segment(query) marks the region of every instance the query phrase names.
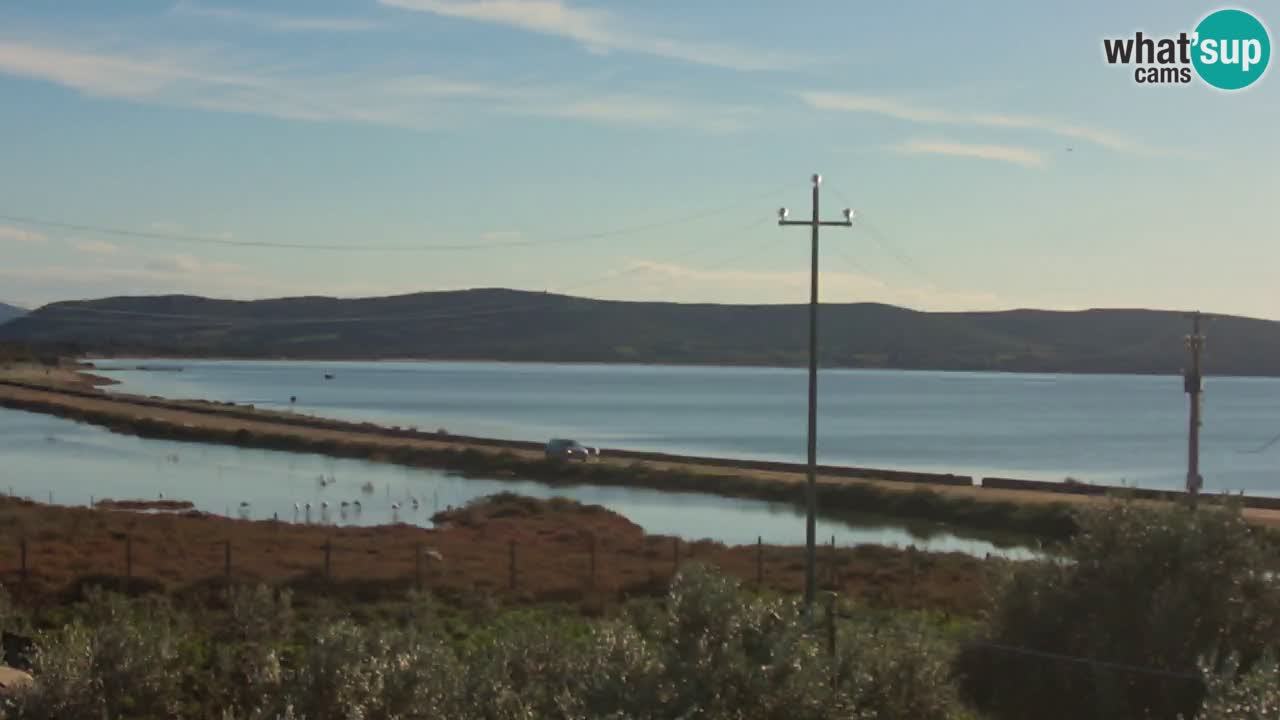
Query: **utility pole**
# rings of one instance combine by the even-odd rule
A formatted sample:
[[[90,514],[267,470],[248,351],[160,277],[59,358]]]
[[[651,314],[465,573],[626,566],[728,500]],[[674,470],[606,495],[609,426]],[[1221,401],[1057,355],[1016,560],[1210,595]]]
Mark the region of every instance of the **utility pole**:
[[[807,444],[806,521],[806,562],[805,605],[807,618],[812,622],[816,593],[816,509],[817,403],[817,374],[818,370],[817,347],[819,288],[819,227],[824,226],[852,227],[853,211],[847,208],[843,211],[844,221],[821,221],[819,211],[819,195],[821,176],[815,173],[812,177],[812,220],[787,220],[789,210],[785,207],[778,209],[779,226],[807,226],[811,228],[811,273],[809,317],[808,429]]]
[[[1186,481],[1186,491],[1194,499],[1202,489],[1203,479],[1199,471],[1199,435],[1201,424],[1201,394],[1203,390],[1201,362],[1201,352],[1204,346],[1205,338],[1201,331],[1202,314],[1198,311],[1187,315],[1193,322],[1193,332],[1185,338],[1191,357],[1191,363],[1184,376],[1184,390],[1189,396],[1188,467]]]

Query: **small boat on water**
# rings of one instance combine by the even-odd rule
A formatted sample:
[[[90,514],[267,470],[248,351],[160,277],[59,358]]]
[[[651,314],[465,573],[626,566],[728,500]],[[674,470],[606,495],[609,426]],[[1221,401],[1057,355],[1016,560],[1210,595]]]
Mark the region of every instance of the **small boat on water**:
[[[329,380],[333,379],[334,378],[334,374],[325,373],[324,375],[324,379]]]

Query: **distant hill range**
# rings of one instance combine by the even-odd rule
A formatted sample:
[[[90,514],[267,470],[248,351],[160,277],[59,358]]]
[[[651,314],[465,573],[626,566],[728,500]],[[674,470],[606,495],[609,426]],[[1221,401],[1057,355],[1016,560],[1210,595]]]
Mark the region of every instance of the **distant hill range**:
[[[4,324],[10,320],[23,315],[27,312],[24,308],[0,302],[0,324]]]
[[[122,297],[50,304],[0,327],[0,340],[38,345],[73,345],[85,351],[110,354],[317,359],[379,359],[394,358],[726,364],[801,366],[807,362],[807,307],[803,305],[734,305],[607,301],[502,289],[482,289],[359,299],[304,297],[243,302],[188,296]],[[920,312],[878,303],[822,305],[820,356],[823,366],[988,371],[1163,374],[1180,372],[1187,360],[1184,339],[1191,323],[1178,312],[1122,309],[1078,311]],[[1280,322],[1220,315],[1207,325],[1206,371],[1210,374],[1280,376]]]

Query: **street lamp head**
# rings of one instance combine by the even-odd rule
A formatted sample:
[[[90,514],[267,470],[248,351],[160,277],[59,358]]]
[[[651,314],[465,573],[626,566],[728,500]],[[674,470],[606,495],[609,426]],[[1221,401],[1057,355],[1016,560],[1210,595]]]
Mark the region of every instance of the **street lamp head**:
[[[785,221],[789,214],[789,210],[785,207],[780,207],[777,212],[779,221]]]
[[[846,208],[843,210],[843,214],[846,221],[851,223],[854,219],[855,215],[855,211],[851,208]]]
[[[820,185],[822,181],[821,175],[815,173],[812,177],[812,182],[814,186]]]

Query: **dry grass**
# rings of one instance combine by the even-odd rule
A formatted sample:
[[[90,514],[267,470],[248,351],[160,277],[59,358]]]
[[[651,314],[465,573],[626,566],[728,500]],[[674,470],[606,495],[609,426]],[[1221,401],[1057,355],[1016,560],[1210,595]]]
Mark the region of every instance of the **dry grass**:
[[[225,583],[226,544],[231,548],[231,580],[292,586],[302,597],[332,596],[361,601],[399,597],[418,584],[442,598],[464,605],[483,595],[514,603],[565,602],[596,610],[629,597],[663,593],[678,563],[694,560],[714,565],[750,584],[756,583],[758,559],[766,588],[793,594],[803,589],[803,547],[728,547],[712,542],[682,543],[670,537],[646,535],[639,526],[605,509],[561,499],[547,501],[501,494],[485,502],[440,515],[437,530],[401,525],[366,528],[341,528],[231,519],[198,513],[161,514],[50,506],[9,498],[0,499],[0,581],[23,603],[44,607],[78,598],[84,585],[96,584],[133,591],[202,592]],[[876,606],[926,608],[973,615],[983,603],[989,562],[958,554],[929,554],[872,546],[820,551],[822,585]],[[20,566],[21,544],[25,539],[28,570],[24,579]],[[509,586],[512,548],[516,559],[515,588]],[[326,546],[331,547],[329,577],[324,576]],[[132,578],[125,562],[131,553]],[[591,572],[594,545],[595,576]]]

